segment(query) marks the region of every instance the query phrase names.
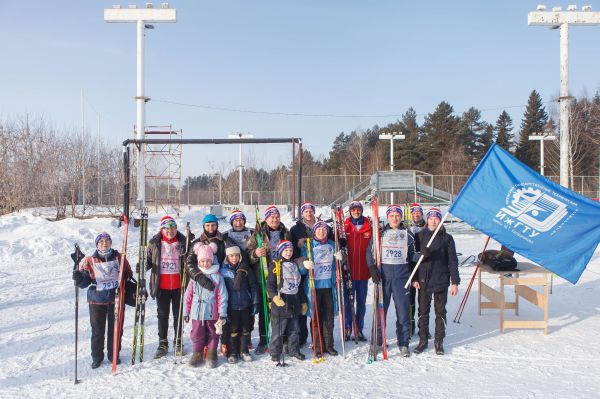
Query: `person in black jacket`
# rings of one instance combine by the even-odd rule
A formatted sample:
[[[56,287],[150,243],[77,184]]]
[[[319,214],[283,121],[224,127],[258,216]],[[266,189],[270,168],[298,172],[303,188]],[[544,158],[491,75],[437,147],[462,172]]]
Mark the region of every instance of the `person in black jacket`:
[[[179,313],[181,298],[181,290],[186,288],[181,286],[182,276],[181,264],[186,250],[186,236],[177,230],[177,225],[174,219],[169,216],[161,218],[160,231],[150,239],[148,243],[145,270],[151,270],[150,283],[150,296],[157,301],[157,309],[159,344],[154,357],[156,359],[163,357],[168,353],[168,331],[170,308],[173,314],[174,344],[176,355],[183,354],[181,337],[177,337],[177,330],[181,331],[180,326],[182,322]]]
[[[228,293],[228,324],[230,324],[229,337],[229,345],[230,343],[228,362],[232,364],[237,362],[238,358],[241,357],[243,361],[251,361],[252,359],[249,353],[249,344],[251,339],[250,332],[250,328],[254,320],[252,316],[258,312],[258,305],[260,302],[257,283],[254,273],[250,270],[246,260],[241,255],[241,249],[237,246],[230,246],[226,248],[226,257],[221,267],[220,272],[224,279]]]
[[[419,290],[418,296],[419,300],[419,335],[420,341],[413,351],[418,354],[424,351],[428,345],[429,323],[429,317],[431,302],[433,295],[435,314],[435,332],[434,343],[437,355],[444,355],[443,340],[445,336],[446,318],[446,308],[448,289],[451,283],[451,295],[456,296],[458,292],[458,286],[460,282],[455,244],[452,236],[446,232],[442,226],[430,246],[426,247],[435,230],[441,221],[442,216],[439,208],[431,208],[426,215],[427,227],[418,233],[418,240],[420,252],[424,258],[418,270],[417,276],[413,280],[413,286]]]
[[[306,294],[300,285],[301,280],[298,266],[292,261],[293,249],[292,243],[286,240],[281,240],[277,248],[277,256],[270,262],[267,283],[267,289],[272,300],[271,304],[271,335],[270,348],[271,360],[279,362],[283,349],[283,338],[286,337],[290,355],[300,360],[304,360],[306,356],[299,351],[298,322],[298,317],[302,311],[306,314],[307,304]]]

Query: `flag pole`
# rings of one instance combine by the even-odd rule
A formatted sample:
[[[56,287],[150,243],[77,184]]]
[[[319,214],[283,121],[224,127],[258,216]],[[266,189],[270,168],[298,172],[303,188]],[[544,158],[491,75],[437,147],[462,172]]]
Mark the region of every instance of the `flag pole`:
[[[429,247],[439,231],[443,224],[449,214],[449,212],[447,212],[443,217],[442,219],[434,231],[432,236],[426,246],[427,249]],[[412,279],[419,267],[424,257],[425,256],[421,255],[415,267],[409,277],[405,287],[406,290],[410,286],[411,282]]]

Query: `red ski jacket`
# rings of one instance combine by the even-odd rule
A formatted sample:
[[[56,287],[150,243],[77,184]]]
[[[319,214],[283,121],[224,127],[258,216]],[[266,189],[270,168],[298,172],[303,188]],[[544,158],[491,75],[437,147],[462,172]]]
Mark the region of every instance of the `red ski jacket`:
[[[357,230],[350,217],[345,220],[344,225],[347,240],[348,260],[352,280],[368,280],[370,276],[367,263],[367,248],[372,236],[371,224],[368,218],[364,216],[364,223],[359,230]]]

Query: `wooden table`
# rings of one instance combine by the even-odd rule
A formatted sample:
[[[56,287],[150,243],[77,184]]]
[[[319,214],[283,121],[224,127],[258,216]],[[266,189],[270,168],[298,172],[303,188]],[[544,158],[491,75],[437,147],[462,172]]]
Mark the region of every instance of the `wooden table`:
[[[530,262],[518,262],[517,271],[495,271],[489,266],[484,264],[479,268],[478,277],[479,286],[478,303],[478,312],[481,316],[481,309],[500,309],[500,332],[503,334],[505,329],[510,328],[533,329],[544,329],[544,334],[548,333],[548,275],[552,274],[545,269]],[[506,309],[515,309],[515,316],[519,316],[519,297],[535,305],[543,311],[543,320],[505,320],[504,313]],[[500,281],[500,290],[497,290],[482,282],[481,276],[482,272],[497,276]],[[505,286],[514,286],[515,296],[514,302],[507,302],[504,293]],[[532,286],[540,286],[544,288],[542,293],[530,287]],[[490,301],[481,301],[483,296]]]

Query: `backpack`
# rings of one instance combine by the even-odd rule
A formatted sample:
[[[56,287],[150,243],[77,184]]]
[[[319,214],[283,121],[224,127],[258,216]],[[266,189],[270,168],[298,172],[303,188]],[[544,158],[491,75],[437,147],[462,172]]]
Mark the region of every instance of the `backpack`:
[[[482,258],[482,253],[478,254],[478,259],[483,263],[489,266],[496,271],[513,271],[517,270],[517,261],[513,256],[514,252],[511,251],[503,245],[501,250],[488,250],[484,252]]]

